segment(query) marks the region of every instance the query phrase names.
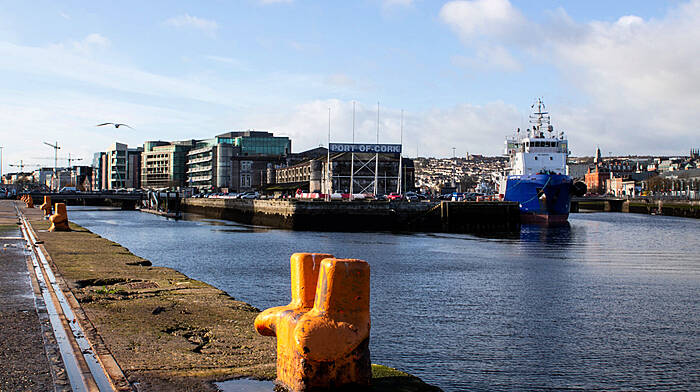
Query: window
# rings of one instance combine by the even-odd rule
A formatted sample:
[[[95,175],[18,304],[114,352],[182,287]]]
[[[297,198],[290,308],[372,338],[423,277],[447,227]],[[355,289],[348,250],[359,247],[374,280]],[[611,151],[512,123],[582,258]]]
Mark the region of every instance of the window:
[[[249,174],[241,174],[240,179],[240,187],[243,188],[250,188],[251,186],[251,175]]]
[[[251,171],[253,162],[251,161],[241,161],[240,163],[241,167],[241,171]]]

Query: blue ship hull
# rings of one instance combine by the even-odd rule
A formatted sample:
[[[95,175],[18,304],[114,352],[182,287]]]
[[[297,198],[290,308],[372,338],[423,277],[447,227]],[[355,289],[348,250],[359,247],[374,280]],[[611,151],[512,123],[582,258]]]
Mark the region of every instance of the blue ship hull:
[[[528,223],[562,224],[567,222],[572,194],[572,178],[566,175],[552,174],[538,174],[534,175],[516,175],[508,176],[504,198],[507,201],[519,202],[521,214],[521,222]]]

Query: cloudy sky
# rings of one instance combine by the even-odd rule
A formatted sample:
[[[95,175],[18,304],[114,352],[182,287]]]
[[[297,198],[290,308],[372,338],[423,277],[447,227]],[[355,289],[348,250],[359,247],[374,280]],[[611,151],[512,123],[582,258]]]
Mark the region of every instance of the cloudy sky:
[[[501,153],[504,137],[525,124],[534,97],[544,97],[556,128],[567,132],[574,155],[591,155],[598,144],[604,154],[683,154],[700,143],[700,1],[665,0],[566,1],[467,0],[463,1],[399,0],[312,1],[308,0],[168,1],[0,1],[0,145],[3,149],[3,171],[14,170],[7,164],[51,164],[53,150],[42,143],[57,141],[62,148],[58,155],[89,158],[116,140],[136,146],[147,140],[206,138],[228,130],[251,129],[269,130],[292,138],[294,152],[327,143],[329,107],[333,142],[352,140],[352,106],[356,102],[356,142],[375,142],[379,104],[379,142],[399,143],[401,110],[404,114],[404,152],[409,156],[451,156],[453,146],[459,156],[468,153],[496,155]],[[135,129],[94,127],[101,122],[125,122]]]

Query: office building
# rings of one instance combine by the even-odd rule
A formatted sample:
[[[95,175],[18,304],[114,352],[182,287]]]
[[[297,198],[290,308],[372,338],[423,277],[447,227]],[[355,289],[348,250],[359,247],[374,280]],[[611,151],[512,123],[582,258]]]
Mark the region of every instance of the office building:
[[[178,188],[186,185],[187,177],[186,172],[187,168],[186,164],[187,154],[196,144],[196,140],[190,140],[186,141],[169,142],[159,141],[149,141],[144,143],[141,161],[141,187],[145,189],[160,188]]]
[[[291,150],[291,140],[287,137],[276,137],[270,132],[248,130],[223,133],[211,139],[197,141],[193,147],[187,154],[187,186],[194,187],[203,190],[218,190],[222,189],[234,192],[239,192],[256,188],[262,185],[266,176],[268,166],[281,163]]]
[[[131,149],[125,144],[115,142],[105,153],[105,168],[104,172],[106,185],[105,189],[140,188],[141,166],[141,154],[144,148],[140,147]]]

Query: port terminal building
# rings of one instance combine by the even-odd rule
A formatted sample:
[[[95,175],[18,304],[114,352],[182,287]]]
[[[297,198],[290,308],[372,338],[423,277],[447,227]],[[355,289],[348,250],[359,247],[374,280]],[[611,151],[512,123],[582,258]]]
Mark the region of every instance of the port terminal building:
[[[400,147],[393,152],[389,147],[378,152],[366,150],[357,152],[331,144],[331,153],[325,146],[291,155],[286,166],[271,167],[267,174],[267,183],[262,189],[268,193],[273,193],[277,195],[292,194],[299,190],[303,192],[328,194],[337,193],[349,193],[351,189],[354,194],[385,194],[415,190],[415,172],[413,159],[401,158]]]

